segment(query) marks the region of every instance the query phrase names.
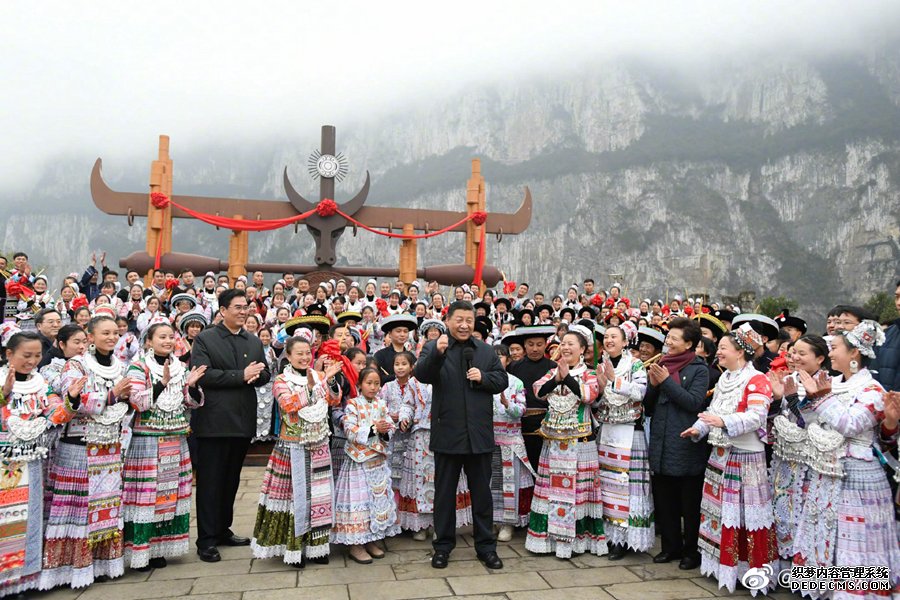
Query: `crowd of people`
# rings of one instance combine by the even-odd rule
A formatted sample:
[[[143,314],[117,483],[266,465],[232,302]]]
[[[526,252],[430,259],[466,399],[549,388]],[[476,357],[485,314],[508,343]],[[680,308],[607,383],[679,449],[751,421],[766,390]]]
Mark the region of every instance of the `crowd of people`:
[[[787,311],[774,318],[696,299],[630,300],[618,284],[600,290],[590,278],[548,298],[523,284],[505,283],[499,291],[465,284],[445,292],[437,283],[333,280],[316,284],[287,272],[269,287],[261,271],[231,283],[223,274],[154,271],[147,286],[137,271],[121,280],[102,255],[52,287],[21,252],[0,260],[1,293],[0,444],[0,596],[65,585],[77,588],[122,575],[126,568],[150,570],[188,552],[191,496],[196,494],[197,552],[203,561],[219,561],[218,545],[250,546],[254,558],[282,558],[287,564],[327,563],[333,545],[345,546],[349,559],[365,565],[385,556],[384,539],[407,532],[418,541],[432,540],[434,568],[446,568],[459,526],[473,525],[476,556],[492,570],[504,567],[495,546],[524,529],[525,549],[566,559],[583,552],[614,560],[662,545],[652,561],[701,571],[732,592],[751,569],[884,566],[889,586],[853,596],[889,597],[900,584],[900,547],[895,511],[896,446],[900,431],[900,324],[885,328],[859,305],[836,305],[824,323],[808,323]],[[252,442],[274,442],[265,472],[251,538],[230,529],[241,469]]]

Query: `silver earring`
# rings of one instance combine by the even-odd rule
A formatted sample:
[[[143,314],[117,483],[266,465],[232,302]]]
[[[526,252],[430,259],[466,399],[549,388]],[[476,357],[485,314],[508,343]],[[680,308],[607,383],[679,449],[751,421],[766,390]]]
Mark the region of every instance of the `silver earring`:
[[[88,347],[88,351],[91,355],[95,355],[96,353],[96,347],[94,344],[90,344]]]
[[[850,360],[850,369],[851,373],[855,374],[858,373],[859,369],[859,364],[856,360],[852,360],[851,362]]]

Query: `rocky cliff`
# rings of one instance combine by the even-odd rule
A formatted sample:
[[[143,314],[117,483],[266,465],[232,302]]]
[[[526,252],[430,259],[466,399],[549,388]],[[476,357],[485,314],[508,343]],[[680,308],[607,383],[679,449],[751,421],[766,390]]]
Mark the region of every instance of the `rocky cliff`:
[[[517,207],[527,184],[535,197],[534,219],[528,233],[489,244],[488,259],[514,279],[551,293],[589,275],[608,285],[612,273],[622,277],[630,293],[644,298],[706,291],[716,298],[746,290],[762,295],[782,294],[799,300],[807,313],[819,315],[837,300],[858,300],[894,285],[900,257],[900,60],[897,46],[859,55],[815,60],[781,57],[720,65],[686,75],[635,62],[599,65],[574,72],[476,88],[447,98],[410,103],[397,113],[338,125],[338,147],[350,160],[350,177],[339,186],[338,201],[355,193],[367,168],[373,173],[369,204],[462,208],[470,157],[480,156],[488,185],[488,209],[508,211]],[[144,222],[128,228],[123,219],[100,215],[90,201],[87,183],[93,156],[87,147],[81,157],[55,162],[0,229],[0,249],[25,248],[55,276],[82,264],[93,249],[106,249],[115,257],[143,247]],[[306,176],[306,158],[318,145],[317,130],[248,147],[225,141],[185,157],[178,152],[178,139],[172,141],[177,192],[284,199],[280,173],[286,164],[298,189],[315,198],[318,185]],[[302,227],[299,235],[289,231],[251,235],[251,260],[311,262],[311,240]],[[398,242],[362,233],[354,240],[348,230],[338,245],[343,264],[396,265]],[[177,250],[225,256],[227,234],[201,224],[178,222],[175,234]],[[127,164],[105,156],[105,179],[116,189],[145,190],[147,164]],[[461,237],[453,235],[420,242],[420,265],[462,261]]]

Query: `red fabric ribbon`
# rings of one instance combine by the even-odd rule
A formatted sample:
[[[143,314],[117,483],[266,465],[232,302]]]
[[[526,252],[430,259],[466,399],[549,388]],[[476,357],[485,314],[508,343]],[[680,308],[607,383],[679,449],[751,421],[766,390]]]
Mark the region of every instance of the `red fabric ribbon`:
[[[375,300],[376,308],[379,313],[383,318],[389,316],[389,313],[387,309],[388,306],[386,301],[380,297]]]
[[[6,292],[8,296],[15,297],[21,299],[25,299],[33,297],[35,293],[32,289],[18,281],[9,280],[6,284]]]
[[[334,361],[342,363],[342,372],[350,385],[350,397],[354,398],[358,395],[356,390],[357,386],[358,374],[349,359],[341,353],[338,341],[333,339],[327,341],[320,345],[319,350],[319,355],[324,356]]]
[[[514,293],[517,289],[517,285],[515,281],[505,281],[503,285],[503,293],[507,295]]]

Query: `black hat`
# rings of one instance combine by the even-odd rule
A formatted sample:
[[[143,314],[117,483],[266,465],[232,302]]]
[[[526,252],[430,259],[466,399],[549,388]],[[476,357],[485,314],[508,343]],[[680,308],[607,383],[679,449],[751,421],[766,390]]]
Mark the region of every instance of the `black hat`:
[[[490,336],[493,329],[493,325],[489,318],[485,317],[475,317],[474,330],[482,334],[482,339],[485,340]]]
[[[496,306],[503,303],[506,307],[506,311],[510,311],[512,307],[512,303],[510,299],[505,297],[500,297],[494,300],[494,305]]]
[[[182,316],[179,322],[179,329],[183,335],[186,335],[188,325],[192,323],[199,323],[204,330],[208,325],[208,320],[204,314],[199,312],[188,312]]]
[[[556,333],[556,328],[551,325],[536,325],[534,326],[525,326],[519,327],[503,336],[501,343],[505,344],[518,343],[524,346],[524,342],[530,338],[541,338],[545,340]]]
[[[697,320],[700,327],[705,327],[712,332],[717,342],[727,333],[727,328],[723,322],[718,318],[710,314],[702,313],[692,316],[693,320]]]
[[[575,321],[576,316],[576,312],[573,307],[568,307],[568,306],[561,309],[559,313],[560,319],[564,319],[571,323]],[[570,316],[570,319],[565,319],[565,315],[567,312]]]
[[[796,328],[804,335],[807,331],[807,325],[804,320],[796,316],[790,315],[789,310],[785,308],[779,316],[775,318],[776,323],[778,324],[779,328],[790,327]]]
[[[661,331],[651,327],[638,327],[638,338],[639,342],[647,342],[651,344],[660,351],[664,347],[666,335]]]
[[[731,323],[738,314],[732,311],[725,309],[720,309],[710,313],[715,317],[721,321]]]
[[[485,314],[489,316],[492,310],[492,305],[489,303],[483,301],[479,301],[473,305],[473,309],[477,310],[477,309],[481,308],[481,309],[485,310]]]
[[[538,315],[544,310],[547,310],[552,317],[554,310],[552,305],[546,303],[536,307],[534,310],[535,314]]]
[[[323,336],[327,335],[331,325],[330,321],[326,316],[320,315],[305,315],[292,318],[285,323],[284,328],[288,336],[292,336],[298,328],[304,328],[319,332]]]
[[[323,303],[319,302],[315,302],[306,307],[305,312],[306,315],[317,315],[327,317],[328,313],[328,309]]]
[[[740,323],[749,322],[753,330],[761,335],[765,336],[770,340],[778,339],[779,327],[775,320],[762,314],[748,313],[743,313],[736,316],[732,322],[733,327],[737,327]]]
[[[401,313],[384,318],[380,323],[380,327],[383,333],[387,333],[398,326],[407,327],[410,332],[415,331],[418,327],[418,322],[416,318],[410,315]]]
[[[533,326],[535,319],[535,312],[531,309],[523,308],[517,312],[515,318],[514,323],[517,327],[521,326],[525,326],[522,320],[523,315],[527,314],[531,316],[531,322]]]
[[[345,311],[336,316],[337,322],[343,324],[349,321],[354,321],[358,323],[362,318],[360,312],[350,311]]]
[[[587,312],[588,316],[587,318],[593,320],[597,314],[597,310],[593,306],[587,305],[581,307],[577,312],[577,317],[583,317]]]

